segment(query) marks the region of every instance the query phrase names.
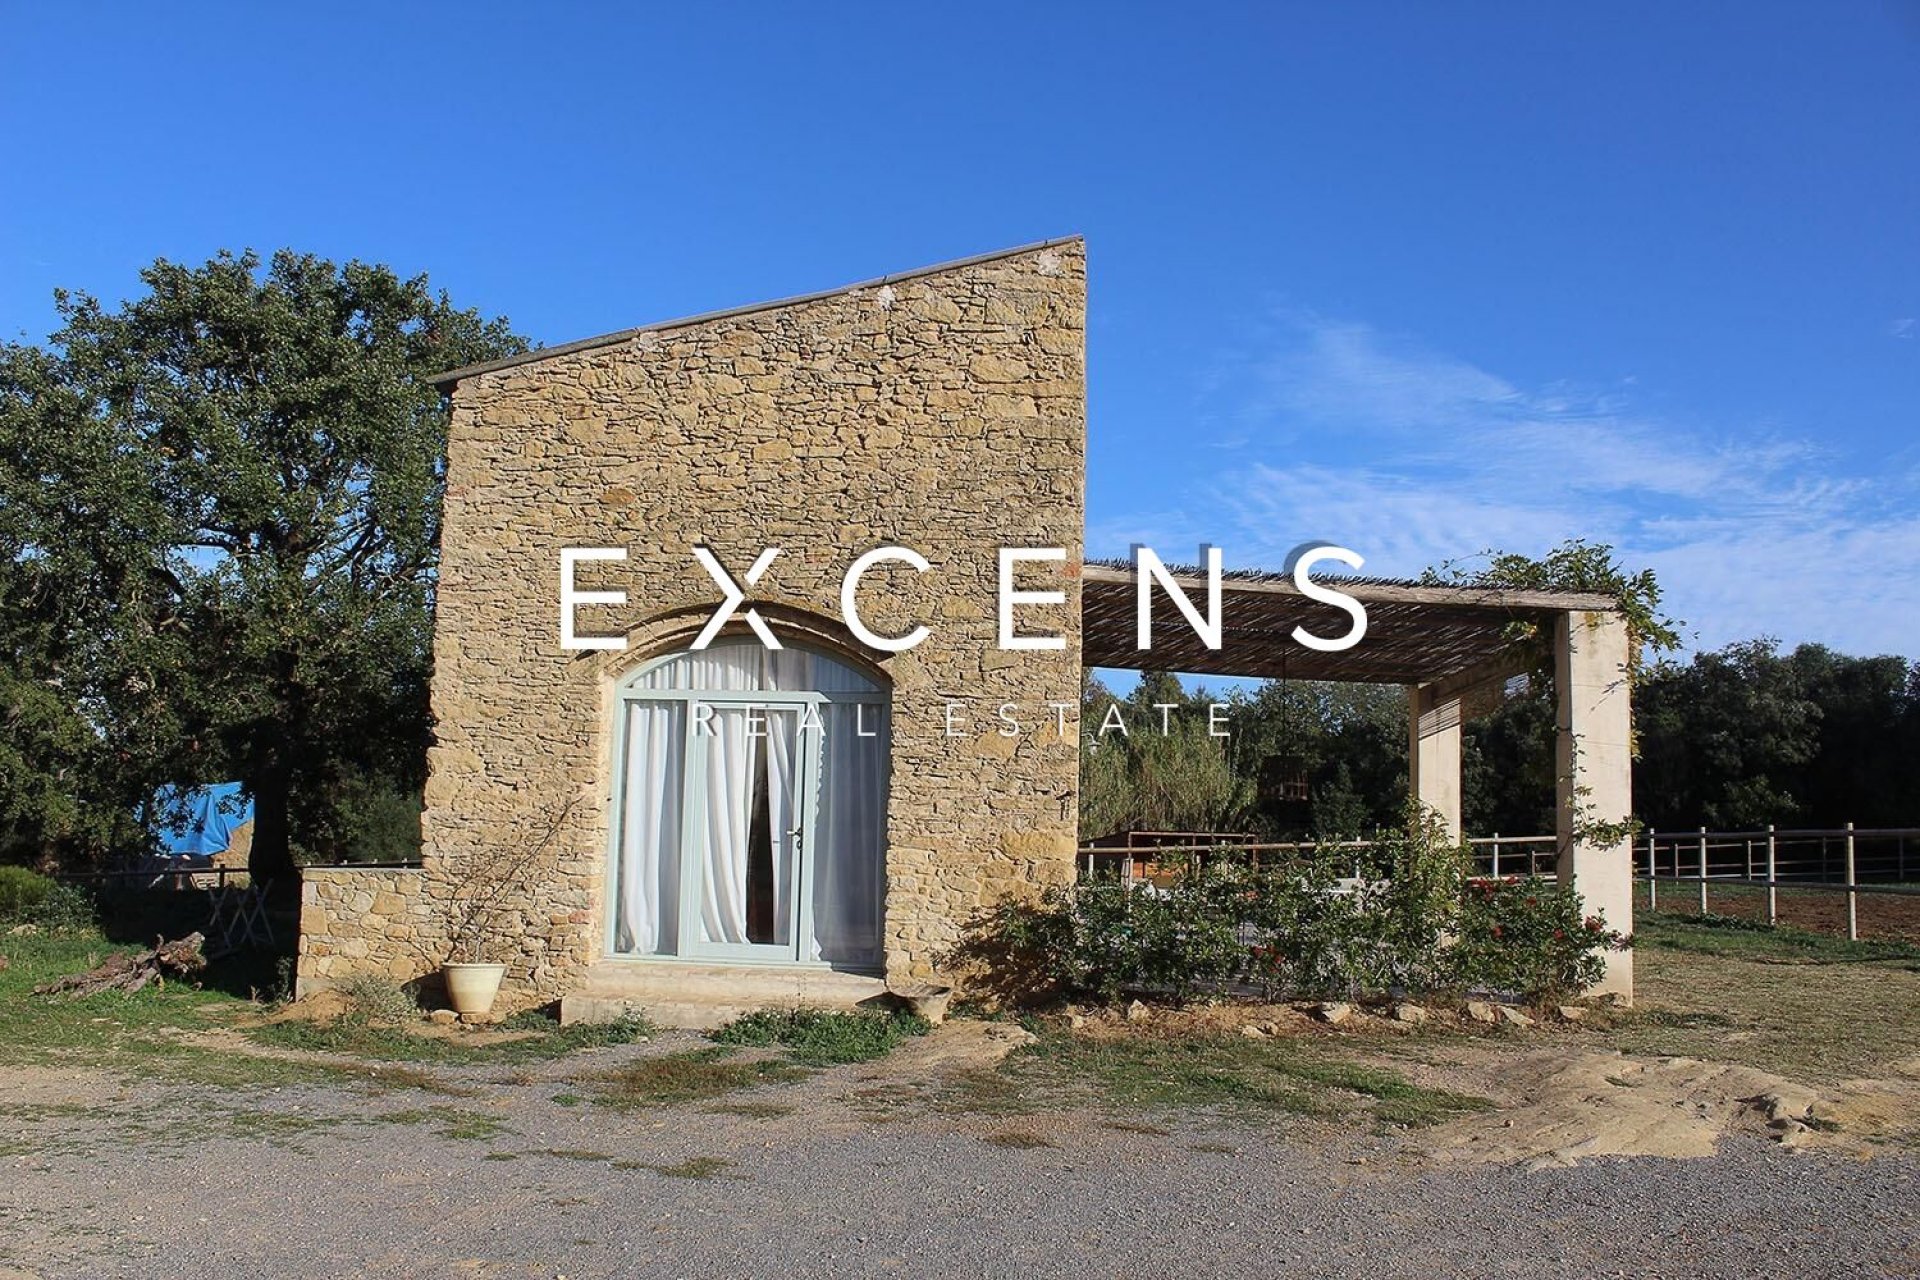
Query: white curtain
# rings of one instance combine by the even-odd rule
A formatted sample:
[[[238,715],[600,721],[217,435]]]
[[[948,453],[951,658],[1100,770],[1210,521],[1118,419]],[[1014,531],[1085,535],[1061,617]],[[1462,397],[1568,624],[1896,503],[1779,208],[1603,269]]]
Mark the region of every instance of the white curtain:
[[[880,959],[889,742],[885,703],[829,703],[808,711],[709,703],[695,712],[684,702],[646,700],[628,702],[616,908],[615,949],[628,954],[677,954],[682,813],[686,786],[687,715],[695,715],[690,750],[704,755],[706,787],[694,819],[698,851],[699,934],[708,943],[742,944],[748,937],[748,876],[755,787],[764,771],[773,857],[774,943],[790,946],[795,888],[801,871],[791,833],[812,812],[805,845],[812,867],[813,934],[803,954],[828,963],[869,966]],[[729,639],[656,665],[634,680],[633,689],[740,694],[758,691],[879,692],[880,686],[851,665],[802,649],[766,650],[754,641]],[[801,797],[804,753],[820,749],[818,795]]]
[[[696,727],[693,749],[706,752],[706,782],[701,914],[703,940],[711,943],[790,945],[792,886],[796,869],[792,831],[796,825],[796,712],[717,705],[709,722],[711,733]],[[755,939],[749,933],[749,880],[755,794],[765,772],[767,819],[772,866],[772,936]]]
[[[615,950],[625,953],[670,954],[677,951],[677,934],[683,781],[684,703],[658,701],[631,701],[627,706],[615,932]]]
[[[856,668],[828,656],[801,649],[766,650],[755,640],[726,639],[717,642],[706,650],[684,652],[647,670],[635,683],[639,689],[726,692],[776,691],[879,692],[881,687]]]
[[[703,940],[712,943],[747,943],[747,867],[754,787],[760,740],[749,734],[747,707],[715,706],[707,729],[695,729],[693,749],[706,754],[705,837],[700,908]]]

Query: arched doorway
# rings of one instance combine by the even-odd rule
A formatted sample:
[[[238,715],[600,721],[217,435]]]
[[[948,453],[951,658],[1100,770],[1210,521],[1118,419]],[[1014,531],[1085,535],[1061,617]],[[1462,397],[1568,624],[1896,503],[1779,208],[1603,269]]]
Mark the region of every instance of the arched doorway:
[[[723,638],[706,649],[661,657],[627,675],[618,688],[612,828],[610,950],[613,955],[828,965],[853,970],[880,970],[889,762],[889,696],[886,687],[849,663],[824,652],[796,647],[770,651],[751,638]]]

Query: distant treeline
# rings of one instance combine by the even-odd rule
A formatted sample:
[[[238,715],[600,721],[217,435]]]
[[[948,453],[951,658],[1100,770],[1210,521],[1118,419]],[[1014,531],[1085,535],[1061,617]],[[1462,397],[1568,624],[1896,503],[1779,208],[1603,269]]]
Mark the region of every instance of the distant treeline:
[[[1647,667],[1634,690],[1639,757],[1634,770],[1635,814],[1654,828],[1785,826],[1920,826],[1920,665],[1898,657],[1854,658],[1811,643],[1783,653],[1773,640],[1753,640]],[[1128,827],[1188,831],[1246,831],[1273,838],[1359,835],[1397,822],[1407,795],[1406,701],[1400,687],[1269,681],[1252,692],[1187,693],[1171,674],[1151,673],[1123,700],[1129,734],[1098,733],[1111,693],[1090,677],[1083,709],[1082,836],[1095,837]],[[1463,749],[1463,819],[1469,833],[1541,834],[1554,830],[1553,707],[1550,689],[1531,685],[1466,727]],[[1207,704],[1226,703],[1230,737],[1208,735]],[[1178,704],[1165,737],[1159,733],[1163,703]]]

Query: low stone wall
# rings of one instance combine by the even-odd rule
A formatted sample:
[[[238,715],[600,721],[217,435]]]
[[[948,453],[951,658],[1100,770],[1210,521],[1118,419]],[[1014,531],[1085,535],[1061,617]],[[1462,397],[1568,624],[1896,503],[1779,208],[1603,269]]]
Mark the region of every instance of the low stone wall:
[[[335,986],[348,977],[367,973],[403,983],[437,970],[445,949],[443,914],[428,892],[425,871],[418,866],[388,867],[331,866],[303,868],[295,996],[301,997]]]

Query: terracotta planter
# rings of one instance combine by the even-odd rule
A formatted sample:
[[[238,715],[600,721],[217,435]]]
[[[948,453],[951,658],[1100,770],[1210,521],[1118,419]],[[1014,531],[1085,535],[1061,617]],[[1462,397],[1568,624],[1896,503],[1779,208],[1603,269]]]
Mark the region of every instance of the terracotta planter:
[[[463,1015],[484,1015],[490,1011],[502,981],[506,965],[494,963],[447,963],[442,966],[442,974],[449,1002],[455,1011]]]

